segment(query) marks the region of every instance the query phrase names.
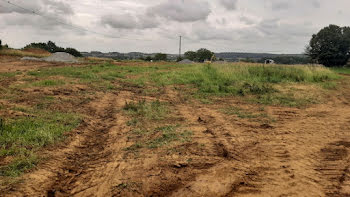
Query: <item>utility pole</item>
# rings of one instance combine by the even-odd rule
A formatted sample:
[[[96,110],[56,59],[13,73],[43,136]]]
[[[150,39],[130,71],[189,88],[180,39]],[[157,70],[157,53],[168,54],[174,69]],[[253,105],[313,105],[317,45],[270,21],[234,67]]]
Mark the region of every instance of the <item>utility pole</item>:
[[[182,36],[179,36],[180,40],[179,41],[179,58],[181,58],[181,50],[182,40]]]

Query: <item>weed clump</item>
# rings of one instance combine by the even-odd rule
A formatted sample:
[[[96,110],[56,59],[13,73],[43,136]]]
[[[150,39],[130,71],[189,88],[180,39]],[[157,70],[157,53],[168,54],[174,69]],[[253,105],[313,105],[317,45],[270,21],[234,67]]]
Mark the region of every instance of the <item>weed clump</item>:
[[[150,102],[147,102],[144,100],[136,102],[126,102],[123,109],[131,114],[140,118],[144,118],[150,120],[159,120],[163,119],[166,115],[168,111],[166,105],[158,100]],[[136,124],[134,121],[133,123],[129,123],[132,124]]]

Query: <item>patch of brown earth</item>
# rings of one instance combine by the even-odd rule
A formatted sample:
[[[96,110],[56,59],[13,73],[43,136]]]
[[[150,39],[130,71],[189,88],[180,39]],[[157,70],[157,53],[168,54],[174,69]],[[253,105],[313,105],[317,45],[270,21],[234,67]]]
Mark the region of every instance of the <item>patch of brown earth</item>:
[[[350,130],[350,107],[346,100],[350,99],[350,86],[345,86],[329,98],[329,102],[302,109],[282,107],[266,107],[266,112],[274,118],[275,122],[262,123],[251,119],[241,119],[234,115],[226,115],[219,109],[230,105],[244,109],[252,108],[246,104],[227,99],[215,104],[205,105],[195,101],[186,101],[179,92],[166,88],[163,94],[148,98],[138,92],[125,89],[117,93],[107,93],[87,105],[89,111],[83,125],[72,135],[70,143],[46,154],[52,154],[51,159],[39,166],[37,170],[24,176],[24,181],[11,191],[6,191],[7,196],[350,196],[349,166]],[[132,138],[128,135],[132,128],[126,124],[130,119],[121,112],[126,101],[142,99],[150,100],[158,99],[169,102],[177,121],[193,133],[190,141],[176,144],[173,148],[144,149],[133,156],[125,154],[125,149],[136,143],[138,139]]]

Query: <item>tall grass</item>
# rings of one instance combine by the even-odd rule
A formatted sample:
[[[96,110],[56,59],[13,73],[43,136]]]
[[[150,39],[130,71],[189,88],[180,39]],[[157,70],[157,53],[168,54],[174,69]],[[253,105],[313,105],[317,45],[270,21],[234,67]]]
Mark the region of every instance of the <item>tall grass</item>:
[[[198,65],[200,64],[190,66],[167,73],[161,72],[151,74],[150,79],[154,82],[159,85],[184,84],[192,84],[196,86],[199,92],[205,93],[242,95],[247,94],[261,94],[274,92],[273,85],[279,83],[320,83],[337,79],[338,75],[326,68],[315,66],[290,66],[272,65],[264,66],[253,64],[252,65],[246,64],[242,65],[238,64],[208,65]]]
[[[35,57],[40,58],[50,56],[50,53],[46,52],[48,53],[38,53],[27,51],[20,50],[14,49],[3,49],[1,50],[0,51],[0,55],[16,56],[23,57]]]

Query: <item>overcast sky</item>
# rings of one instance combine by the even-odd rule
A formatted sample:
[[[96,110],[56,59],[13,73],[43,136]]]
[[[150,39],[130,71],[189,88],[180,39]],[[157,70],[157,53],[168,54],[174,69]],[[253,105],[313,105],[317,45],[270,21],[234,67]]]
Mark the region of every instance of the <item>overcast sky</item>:
[[[350,26],[350,0],[83,0],[10,0],[10,2],[35,11],[47,17],[42,17],[16,7],[0,0],[0,39],[12,47],[20,48],[31,42],[44,42],[51,40],[64,47],[73,47],[83,51],[99,50],[105,52],[111,51],[126,52],[136,51],[178,53],[178,35],[183,35],[183,51],[194,50],[204,47],[216,52],[260,52],[283,53],[302,53],[312,34],[330,24],[336,24],[342,26]],[[86,32],[64,25],[60,21],[91,30]]]

